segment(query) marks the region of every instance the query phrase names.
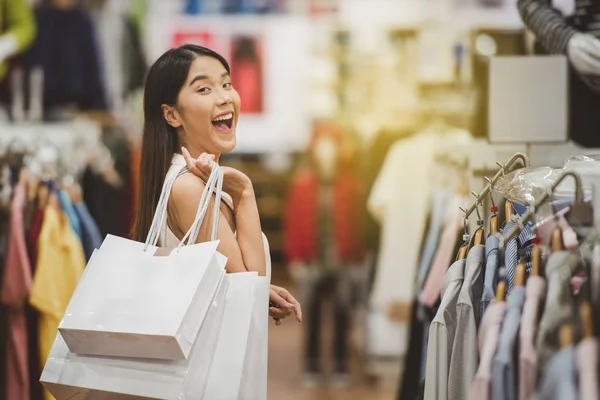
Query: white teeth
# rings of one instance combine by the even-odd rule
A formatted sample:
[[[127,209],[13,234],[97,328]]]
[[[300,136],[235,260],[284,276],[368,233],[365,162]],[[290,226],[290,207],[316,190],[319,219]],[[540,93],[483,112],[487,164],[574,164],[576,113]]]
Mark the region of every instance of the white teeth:
[[[223,115],[214,119],[213,122],[220,121],[228,120],[233,118],[233,114],[232,113],[228,113],[228,114]]]

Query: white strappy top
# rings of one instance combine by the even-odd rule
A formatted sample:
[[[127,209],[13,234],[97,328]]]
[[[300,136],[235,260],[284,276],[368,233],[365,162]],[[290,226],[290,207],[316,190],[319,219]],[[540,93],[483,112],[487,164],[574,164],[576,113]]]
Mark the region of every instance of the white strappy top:
[[[166,175],[165,181],[175,176],[181,172],[182,168],[186,167],[186,163],[184,157],[180,154],[174,154],[171,162],[171,166]],[[160,245],[164,247],[174,248],[179,245],[180,241],[174,233],[170,229],[167,225],[164,233],[160,235]],[[271,277],[271,261],[269,244],[267,237],[262,233],[263,240],[263,244],[266,263],[266,274],[270,283]],[[224,192],[222,194],[222,200],[229,208],[233,210],[233,201],[230,195]]]

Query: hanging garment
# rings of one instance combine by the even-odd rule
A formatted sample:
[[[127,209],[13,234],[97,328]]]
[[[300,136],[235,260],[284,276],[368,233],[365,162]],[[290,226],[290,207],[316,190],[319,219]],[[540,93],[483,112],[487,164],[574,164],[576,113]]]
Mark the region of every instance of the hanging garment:
[[[40,362],[44,365],[54,342],[59,325],[72,294],[76,287],[85,267],[85,258],[81,243],[69,224],[65,215],[56,205],[51,204],[46,207],[44,215],[44,220],[39,239],[39,249],[36,272],[30,297],[31,304],[41,312],[39,332]],[[46,399],[53,398],[46,391]]]
[[[500,233],[490,235],[486,240],[485,248],[486,254],[486,258],[481,305],[481,317],[483,317],[488,305],[495,297],[496,289],[498,280],[499,266],[499,257],[498,259]]]
[[[28,302],[26,306],[27,313],[28,351],[28,364],[31,400],[42,400],[44,396],[44,391],[39,379],[42,372],[42,366],[40,362],[39,329],[40,312]],[[44,207],[37,207],[31,229],[27,238],[30,258],[31,276],[34,277],[36,272],[39,236],[44,218]]]
[[[9,326],[9,332],[7,346],[7,383],[6,387],[8,399],[30,399],[30,392],[27,345],[28,341],[25,308],[26,300],[32,285],[32,279],[24,231],[23,211],[25,206],[26,196],[25,185],[19,184],[13,188],[13,200],[10,215],[10,231],[2,283],[1,300],[7,306]]]
[[[516,287],[507,299],[507,309],[505,317],[502,324],[497,351],[492,363],[492,382],[491,386],[492,390],[491,400],[516,400],[518,391],[516,379],[517,375],[517,364],[514,355],[518,345],[518,336],[521,314],[525,300],[525,287]]]
[[[510,239],[506,244],[504,251],[504,259],[507,275],[507,293],[510,293],[514,287],[515,283],[516,268],[521,259],[525,259],[526,269],[528,273],[531,269],[530,254],[533,243],[532,241],[535,235],[529,226],[526,225],[517,236]],[[511,231],[517,224],[513,221],[509,221],[503,230],[504,233]]]
[[[472,387],[471,386],[469,400],[486,400],[490,399],[492,372],[492,363],[498,344],[502,323],[506,312],[507,304],[503,301],[500,302],[492,301],[486,314],[483,316],[480,329],[478,345],[481,358],[479,364]]]
[[[451,353],[457,327],[456,322],[456,308],[461,287],[463,283],[465,271],[465,260],[458,260],[449,268],[445,279],[441,304],[430,326],[426,368],[426,376],[424,396],[424,400],[443,400],[454,399],[448,395],[448,382]]]
[[[535,346],[535,339],[537,331],[538,323],[546,291],[546,282],[544,278],[537,276],[531,276],[527,279],[526,290],[526,297],[521,318],[520,337],[519,368],[519,400],[529,400],[534,392],[536,377],[536,370],[537,354]]]
[[[79,217],[77,213],[74,208],[69,196],[66,192],[62,190],[58,190],[57,192],[61,207],[67,216],[72,227],[77,236],[82,240],[83,236],[81,222]]]
[[[559,332],[560,326],[566,323],[572,322],[573,317],[574,301],[571,292],[570,280],[564,276],[563,269],[569,253],[565,251],[552,253],[546,264],[546,275],[548,287],[545,306],[539,326],[539,331],[536,342],[537,353],[538,379],[543,375],[546,366],[554,354],[560,349]]]
[[[536,399],[553,400],[579,399],[576,381],[576,372],[575,352],[574,348],[570,346],[559,351],[551,358],[546,368],[546,372],[543,378],[539,389],[539,393],[536,393]]]
[[[422,287],[428,274],[433,261],[440,238],[449,196],[449,190],[445,188],[443,189],[439,189],[434,193],[431,211],[431,220],[423,249],[421,253],[417,279],[417,287],[420,288]]]
[[[10,222],[10,203],[5,203],[0,198],[0,286],[3,285],[4,271],[8,245]],[[9,313],[8,308],[0,301],[0,360],[7,360],[7,353],[8,347],[4,344],[7,344],[9,339]],[[0,400],[12,400],[7,397],[6,387],[7,383],[7,364],[4,362],[0,362]]]
[[[317,176],[311,172],[302,172],[293,180],[288,198],[284,218],[284,238],[286,258],[290,262],[298,261],[313,262],[320,259],[320,252],[324,250],[319,237],[320,226],[319,213],[320,207],[319,184]],[[362,260],[364,253],[362,242],[361,190],[359,181],[348,173],[342,173],[334,183],[333,190],[332,207],[329,212],[331,217],[334,246],[334,257],[339,263],[350,262],[358,262]]]
[[[576,356],[577,368],[579,377],[578,381],[580,398],[582,400],[595,400],[600,398],[598,383],[598,371],[597,367],[598,355],[598,338],[585,338],[576,346]]]
[[[446,219],[444,228],[436,254],[424,285],[419,296],[420,302],[428,307],[432,307],[438,301],[446,272],[452,260],[456,239],[463,228],[463,222],[462,213],[459,207],[468,207],[469,198],[455,195],[449,203],[446,212]]]
[[[28,54],[28,62],[32,67],[37,66],[42,67],[44,76],[44,103],[45,109],[53,107],[63,107],[74,105],[83,110],[96,109],[106,109],[105,90],[101,75],[98,47],[92,23],[90,17],[78,7],[65,9],[60,9],[44,4],[37,7],[35,13],[38,30],[37,38]]]
[[[94,250],[99,248],[103,239],[97,226],[96,223],[90,214],[84,202],[80,201],[73,204],[74,211],[75,211],[81,224],[82,234],[82,242],[87,261],[89,260]]]
[[[448,393],[449,399],[466,399],[474,379],[477,370],[479,358],[477,344],[477,336],[479,321],[481,296],[483,289],[483,278],[485,246],[477,245],[471,248],[467,256],[464,281],[460,292],[456,309],[457,333],[454,338],[452,349],[448,382]]]

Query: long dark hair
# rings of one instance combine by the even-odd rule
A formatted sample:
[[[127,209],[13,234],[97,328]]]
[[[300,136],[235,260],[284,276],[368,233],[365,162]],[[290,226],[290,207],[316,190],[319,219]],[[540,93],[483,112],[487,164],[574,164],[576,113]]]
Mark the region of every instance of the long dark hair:
[[[169,168],[173,154],[178,151],[178,141],[176,129],[169,125],[163,117],[162,104],[176,106],[179,93],[187,78],[191,64],[199,56],[211,57],[217,60],[230,72],[229,64],[221,55],[209,49],[200,46],[188,44],[165,52],[151,67],[146,80],[144,96],[144,123],[141,146],[140,179],[140,191],[136,215],[133,227],[132,238],[138,241],[145,241],[151,225],[161,192],[163,183]]]

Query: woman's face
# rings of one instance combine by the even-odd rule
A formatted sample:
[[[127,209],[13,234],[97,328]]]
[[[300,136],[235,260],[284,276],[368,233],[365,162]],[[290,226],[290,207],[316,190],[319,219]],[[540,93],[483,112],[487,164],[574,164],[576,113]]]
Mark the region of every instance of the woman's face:
[[[179,93],[177,107],[163,106],[163,112],[166,120],[173,126],[177,128],[180,145],[186,147],[193,156],[199,156],[203,151],[218,156],[224,152],[228,152],[234,149],[236,142],[236,127],[240,109],[240,96],[232,86],[231,79],[224,66],[216,59],[204,56],[200,56],[192,63],[185,83]]]

